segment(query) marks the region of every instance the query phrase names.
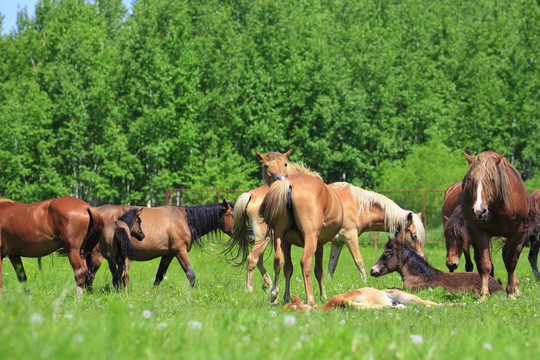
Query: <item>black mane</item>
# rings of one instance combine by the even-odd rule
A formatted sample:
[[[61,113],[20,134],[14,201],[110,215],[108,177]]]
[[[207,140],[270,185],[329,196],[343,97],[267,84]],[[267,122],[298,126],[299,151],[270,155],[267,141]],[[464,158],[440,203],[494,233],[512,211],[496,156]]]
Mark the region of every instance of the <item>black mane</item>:
[[[131,227],[136,219],[138,210],[140,210],[138,208],[134,208],[127,211],[118,218],[119,221],[123,221],[129,227]]]
[[[396,239],[392,239],[392,245],[394,248],[399,247],[401,250],[402,263],[407,267],[411,274],[420,275],[424,275],[431,276],[441,272],[441,271],[437,269],[432,266],[414,249],[408,245]]]
[[[217,204],[200,205],[188,207],[181,207],[186,209],[186,215],[191,234],[191,240],[192,244],[197,242],[201,237],[211,232],[216,233],[218,229],[224,230],[224,220],[225,208],[223,203],[215,203]],[[234,203],[229,202],[230,207],[234,207]]]

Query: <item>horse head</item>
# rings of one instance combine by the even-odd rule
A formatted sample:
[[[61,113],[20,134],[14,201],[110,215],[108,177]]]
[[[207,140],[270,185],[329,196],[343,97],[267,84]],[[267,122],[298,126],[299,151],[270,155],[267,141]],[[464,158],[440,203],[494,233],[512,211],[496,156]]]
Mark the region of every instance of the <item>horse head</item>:
[[[234,203],[230,203],[225,199],[224,198],[223,203],[224,208],[220,214],[220,217],[223,218],[223,229],[222,229],[227,235],[232,236],[232,231],[234,224],[234,219],[233,215],[234,211]]]
[[[263,176],[265,183],[269,186],[275,181],[284,179],[289,176],[289,171],[287,168],[287,161],[290,154],[292,150],[290,150],[283,154],[276,152],[269,152],[265,155],[260,154],[259,152],[255,151],[256,155],[262,163]]]
[[[385,245],[385,249],[382,255],[370,270],[370,275],[374,277],[379,277],[397,270],[399,263],[399,253],[400,247],[397,239],[391,239],[389,236],[389,241]]]
[[[489,206],[500,196],[504,197],[504,193],[500,189],[504,189],[506,178],[502,176],[503,171],[499,171],[499,167],[506,153],[500,155],[492,151],[487,151],[473,157],[463,152],[463,153],[470,165],[469,170],[465,176],[462,186],[463,192],[473,201],[472,208],[473,217],[475,221],[487,221],[489,214]]]
[[[127,210],[122,206],[122,215],[117,219],[126,223],[130,229],[131,236],[132,236],[138,240],[141,241],[144,239],[145,235],[143,231],[142,231],[140,214],[141,214],[144,208],[135,208]]]
[[[398,225],[397,230],[396,228],[395,238],[409,245],[417,251],[420,255],[424,256],[423,243],[422,239],[423,239],[425,232],[423,225],[421,221],[421,213],[415,214],[412,212],[408,212],[404,226]],[[423,236],[419,236],[420,233]]]
[[[460,257],[469,245],[469,235],[468,228],[462,215],[460,206],[458,206],[449,218],[445,216],[446,220],[443,230],[447,252],[446,265],[450,272],[452,272],[458,268],[460,261]]]

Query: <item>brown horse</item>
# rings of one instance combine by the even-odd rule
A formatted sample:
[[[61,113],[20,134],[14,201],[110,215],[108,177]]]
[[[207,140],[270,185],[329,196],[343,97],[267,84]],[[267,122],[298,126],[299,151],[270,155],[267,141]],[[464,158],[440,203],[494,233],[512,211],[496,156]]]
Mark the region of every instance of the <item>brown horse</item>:
[[[380,290],[369,287],[364,287],[359,289],[340,294],[333,297],[323,306],[320,307],[310,306],[301,301],[296,295],[292,295],[293,299],[291,303],[287,303],[284,307],[284,310],[306,311],[313,310],[320,310],[324,312],[337,308],[346,308],[351,307],[357,309],[378,309],[386,307],[391,307],[404,308],[406,304],[412,303],[429,306],[440,306],[442,305],[428,300],[423,300],[417,296],[398,289],[390,289]]]
[[[259,152],[255,151],[256,155],[262,163],[263,179],[266,185],[271,185],[274,181],[279,180],[285,179],[289,175],[288,162],[287,162],[289,155],[290,157],[291,149],[287,152],[282,154],[278,152],[269,152],[265,155],[260,154]]]
[[[378,277],[396,271],[402,276],[404,288],[414,291],[428,288],[443,287],[452,293],[469,292],[480,294],[482,289],[481,277],[478,273],[468,272],[459,272],[447,273],[434,268],[412,248],[402,242],[395,239],[390,239],[385,245],[385,249],[382,255],[370,270],[371,276]],[[503,287],[492,277],[488,275],[489,292],[503,291]]]
[[[508,281],[506,289],[508,296],[513,299],[520,295],[519,282],[515,274],[515,270],[522,247],[522,233],[524,224],[529,212],[528,193],[526,188],[518,171],[505,159],[504,154],[500,155],[492,151],[486,151],[474,157],[464,154],[471,166],[464,178],[460,203],[463,216],[471,232],[471,242],[473,246],[475,262],[482,279],[482,289],[481,296],[483,300],[489,295],[488,282],[492,267],[490,252],[490,240],[492,236],[501,236],[506,238],[503,248],[503,258],[508,275]]]
[[[140,241],[145,237],[141,227],[141,221],[140,214],[144,208],[135,208],[128,210],[122,209],[123,214],[116,221],[110,221],[105,224],[103,234],[99,242],[99,252],[108,262],[112,277],[113,286],[118,290],[122,281],[124,288],[129,284],[129,276],[130,260],[134,260],[134,249],[129,235]]]
[[[466,262],[465,267],[467,272],[472,272],[474,267],[470,255],[470,231],[465,221],[461,212],[461,207],[458,205],[454,210],[450,217],[445,217],[444,227],[443,230],[447,252],[446,265],[450,272],[456,270],[459,265],[460,258],[463,253]],[[493,266],[491,275],[493,276]]]
[[[358,244],[359,235],[367,231],[381,231],[390,232],[400,240],[406,242],[416,249],[420,254],[424,255],[423,246],[426,237],[424,227],[419,214],[403,209],[390,199],[376,192],[368,191],[345,182],[339,182],[328,185],[336,191],[343,205],[344,211],[344,217],[343,226],[338,236],[333,239],[328,267],[329,275],[333,275],[344,243],[349,248],[364,282],[366,278],[364,267]]]
[[[83,201],[72,197],[67,196],[29,204],[23,204],[15,201],[4,199],[0,200],[0,290],[2,283],[2,268],[1,261],[5,256],[9,257],[16,271],[20,281],[25,281],[26,277],[20,256],[29,257],[43,257],[63,247],[73,269],[77,287],[76,296],[82,295],[87,273],[87,265],[85,257],[96,245],[100,238],[104,225],[103,217],[97,210]]]
[[[523,242],[530,245],[530,251],[528,257],[530,263],[537,281],[540,281],[540,275],[537,264],[538,254],[540,247],[540,189],[536,189],[529,197],[529,213],[523,231]]]
[[[160,257],[161,259],[154,283],[155,287],[162,281],[172,260],[176,257],[180,263],[192,287],[196,285],[196,278],[189,261],[188,254],[193,244],[197,243],[201,237],[212,232],[216,233],[218,229],[230,235],[233,224],[233,214],[234,204],[224,200],[222,203],[184,207],[172,206],[170,205],[152,208],[145,208],[140,216],[145,230],[145,241],[132,241],[134,249],[134,261],[145,261]],[[122,205],[105,205],[98,208],[106,221],[113,221],[122,215]],[[92,265],[89,265],[90,279],[91,284],[102,262],[103,258],[97,249],[92,254]],[[140,208],[132,206],[123,206],[127,209]]]
[[[327,298],[324,291],[322,262],[323,256],[323,245],[332,240],[342,227],[343,221],[343,206],[336,192],[319,178],[303,174],[299,174],[274,183],[270,188],[261,205],[260,210],[266,223],[274,233],[275,257],[274,261],[275,277],[274,285],[271,294],[271,302],[277,302],[279,273],[283,262],[286,281],[284,296],[284,301],[288,303],[290,296],[290,281],[293,271],[293,267],[291,259],[291,246],[295,245],[304,248],[301,264],[308,306],[315,304],[311,283],[312,257],[316,256],[315,267],[315,275],[319,283],[321,298]]]

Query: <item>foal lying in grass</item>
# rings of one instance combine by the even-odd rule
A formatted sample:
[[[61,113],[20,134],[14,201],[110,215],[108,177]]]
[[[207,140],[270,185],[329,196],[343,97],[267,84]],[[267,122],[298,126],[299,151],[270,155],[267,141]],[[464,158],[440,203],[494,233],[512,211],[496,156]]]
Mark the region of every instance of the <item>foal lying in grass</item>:
[[[460,272],[446,273],[433,267],[413,249],[407,245],[395,239],[389,239],[385,246],[385,250],[380,258],[370,270],[371,276],[378,277],[396,271],[402,276],[404,288],[414,291],[428,288],[443,287],[452,293],[471,292],[475,294],[480,294],[481,286],[481,276],[476,272]],[[491,293],[504,290],[501,284],[491,276],[489,276],[489,292]]]

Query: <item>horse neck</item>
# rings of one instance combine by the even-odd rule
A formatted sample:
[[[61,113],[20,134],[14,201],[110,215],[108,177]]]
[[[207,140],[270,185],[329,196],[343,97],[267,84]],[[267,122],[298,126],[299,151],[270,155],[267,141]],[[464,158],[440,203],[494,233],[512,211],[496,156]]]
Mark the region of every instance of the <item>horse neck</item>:
[[[443,273],[433,267],[412,248],[405,248],[400,251],[398,266],[397,270],[400,274],[405,282],[407,278],[414,277],[421,277],[425,279],[431,279]]]
[[[198,240],[199,238],[219,229],[223,231],[223,227],[224,225],[219,216],[220,211],[222,208],[221,204],[212,204],[208,205],[200,205],[192,207],[186,207],[186,214],[191,234],[191,239],[192,243]]]

